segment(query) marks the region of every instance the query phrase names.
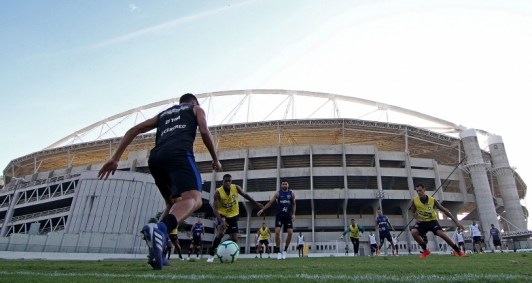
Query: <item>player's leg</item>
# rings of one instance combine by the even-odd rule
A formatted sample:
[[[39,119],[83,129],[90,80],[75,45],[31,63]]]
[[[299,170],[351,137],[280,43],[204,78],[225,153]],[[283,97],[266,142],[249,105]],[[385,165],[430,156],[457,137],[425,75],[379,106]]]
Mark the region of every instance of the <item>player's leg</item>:
[[[197,243],[196,248],[196,258],[199,259],[201,251],[202,251],[202,248],[201,241]]]
[[[353,238],[355,239],[351,238],[355,241],[353,242],[354,248],[354,256],[358,256],[359,246],[359,239],[357,238]]]
[[[291,242],[292,237],[293,233],[293,229],[292,228],[288,228],[286,229],[287,231],[287,235],[284,248],[284,253],[286,254],[287,251]]]
[[[191,244],[189,246],[188,255],[189,260],[190,258],[195,246],[193,242],[193,240],[191,240]]]
[[[411,233],[414,239],[422,249],[423,250],[420,256],[420,258],[424,258],[430,254],[430,250],[427,249],[427,245],[426,244],[423,240],[421,236],[422,235],[426,234],[426,230],[424,228],[422,223],[416,223],[414,227],[411,229]]]
[[[177,234],[175,238],[175,239],[172,240],[172,242],[175,248],[175,251],[177,251],[177,253],[180,259],[183,259],[182,255],[182,251],[181,247],[179,243],[179,239],[177,238]]]
[[[437,235],[445,241],[448,245],[452,247],[455,252],[462,257],[462,256],[466,256],[465,255],[460,249],[449,236],[447,236],[441,228],[441,227],[438,226],[433,229],[433,233]]]
[[[281,221],[277,215],[275,218],[275,242],[274,253],[277,253],[277,259],[280,260],[282,259],[282,255],[280,251],[280,236],[282,224]]]
[[[216,250],[216,249],[219,245],[220,244],[223,237],[226,232],[227,229],[223,229],[222,227],[222,223],[218,223],[218,219],[217,221],[216,219],[215,224],[217,228],[217,233],[215,237],[211,247],[210,246],[209,253],[210,257],[207,260],[207,262],[212,262],[214,261],[214,257]],[[226,221],[224,217],[222,216],[223,221]]]

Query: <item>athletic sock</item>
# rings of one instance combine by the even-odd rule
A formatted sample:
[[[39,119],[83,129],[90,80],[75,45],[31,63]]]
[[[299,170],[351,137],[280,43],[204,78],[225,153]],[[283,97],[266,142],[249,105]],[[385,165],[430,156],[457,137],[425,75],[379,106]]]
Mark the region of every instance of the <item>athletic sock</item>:
[[[218,247],[220,243],[222,238],[215,237],[215,239],[214,239],[210,254],[212,256],[214,256],[214,252],[217,247]]]
[[[274,247],[274,253],[279,253],[280,252],[280,248],[278,247]]]
[[[158,228],[161,230],[161,223],[165,225],[166,231],[161,231],[163,232],[170,232],[177,228],[178,227],[178,223],[177,219],[174,215],[170,214],[167,214],[158,224]]]
[[[455,244],[452,246],[453,250],[454,250],[458,253],[462,252],[461,251],[461,249]]]
[[[188,252],[188,255],[189,259],[192,253],[192,251],[190,248]]]
[[[424,251],[427,250],[427,247],[425,243],[423,243],[420,245],[421,247]]]
[[[289,246],[285,246],[284,251],[285,253],[287,251],[288,247]]]

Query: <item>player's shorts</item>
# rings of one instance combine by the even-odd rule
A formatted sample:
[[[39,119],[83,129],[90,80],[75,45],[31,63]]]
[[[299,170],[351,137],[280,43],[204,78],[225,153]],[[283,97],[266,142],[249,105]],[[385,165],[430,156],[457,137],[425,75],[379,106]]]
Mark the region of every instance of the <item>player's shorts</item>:
[[[196,246],[200,246],[202,241],[201,237],[193,237],[191,243],[192,245]]]
[[[412,229],[417,229],[418,231],[421,235],[425,235],[429,231],[433,233],[433,234],[437,234],[438,231],[442,229],[437,220],[433,220],[431,221],[416,223]]]
[[[155,183],[164,199],[180,197],[181,193],[192,190],[202,191],[201,177],[195,161],[194,155],[189,152],[182,154],[172,153],[170,149],[160,148],[151,150],[148,161],[149,169],[155,181]]]
[[[389,241],[390,242],[392,242],[392,238],[390,234],[388,233],[383,235],[381,234],[379,234],[379,239],[381,244],[383,244],[385,240],[385,239]]]
[[[473,243],[477,243],[481,242],[482,238],[481,240],[481,236],[473,236]]]
[[[498,246],[502,246],[501,243],[501,241],[499,240],[493,240],[493,243],[495,247]]]
[[[169,234],[169,238],[171,242],[172,240],[172,242],[176,240],[178,240],[178,235],[176,234]]]
[[[303,248],[304,245],[303,244],[299,244],[297,248],[298,248],[298,250],[304,249]]]
[[[283,229],[286,233],[287,229],[293,229],[292,217],[290,216],[276,215],[275,220],[275,227],[284,227]]]
[[[269,241],[266,239],[264,240],[259,240],[259,244],[263,244],[267,246],[269,245]]]
[[[225,217],[226,216],[221,215],[225,220],[226,224],[227,222],[228,227],[225,232],[225,234],[229,234],[238,233],[238,216],[233,217],[229,218]],[[221,224],[216,218],[215,225],[217,227]]]
[[[464,242],[458,242],[458,246],[464,246],[465,245]]]
[[[377,244],[372,244],[371,243],[370,248],[372,251],[376,251],[378,248]]]

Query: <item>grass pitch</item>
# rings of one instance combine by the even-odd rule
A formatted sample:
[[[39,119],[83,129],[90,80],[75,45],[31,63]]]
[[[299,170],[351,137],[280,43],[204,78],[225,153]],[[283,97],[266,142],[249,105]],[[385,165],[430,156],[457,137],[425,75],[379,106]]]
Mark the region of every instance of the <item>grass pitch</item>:
[[[18,261],[6,260],[0,261],[0,282],[55,282],[59,283],[66,282],[164,282],[273,282],[418,282],[532,282],[532,254],[512,254],[477,254],[463,258],[447,255],[431,255],[425,259],[420,259],[417,255],[393,257],[339,257],[317,258],[291,258],[281,261],[274,259],[239,259],[234,264],[206,263],[204,259],[194,262],[171,260],[172,266],[166,267],[161,271],[152,271],[145,261],[101,261],[97,262],[77,261]]]

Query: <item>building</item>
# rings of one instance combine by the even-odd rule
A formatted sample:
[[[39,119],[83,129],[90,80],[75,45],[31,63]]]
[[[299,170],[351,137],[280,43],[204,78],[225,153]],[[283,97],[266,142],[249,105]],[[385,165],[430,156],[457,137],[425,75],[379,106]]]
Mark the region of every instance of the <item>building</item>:
[[[339,242],[341,233],[353,217],[368,230],[374,229],[374,218],[378,207],[382,208],[400,236],[401,252],[417,246],[408,232],[410,199],[415,196],[414,185],[420,183],[439,201],[453,213],[463,215],[465,225],[473,218],[478,218],[486,234],[492,222],[512,235],[529,236],[526,226],[527,210],[518,203],[526,194],[526,185],[508,163],[502,138],[484,131],[471,129],[420,113],[387,104],[338,95],[299,91],[273,90],[248,90],[211,93],[197,95],[208,116],[223,168],[223,172],[213,173],[210,158],[199,137],[195,143],[196,159],[202,176],[204,204],[196,216],[204,216],[207,229],[206,241],[211,241],[214,231],[210,204],[214,190],[221,185],[223,175],[230,172],[234,181],[258,201],[266,203],[280,186],[280,179],[287,178],[297,198],[297,217],[293,229],[304,234],[312,252],[331,252],[345,245]],[[109,136],[125,127],[123,121],[134,118],[136,123],[151,110],[153,115],[168,105],[176,102],[178,98],[151,104],[112,116],[63,138],[46,149],[12,160],[4,170],[5,186],[0,193],[0,214],[1,236],[17,235],[29,243],[32,234],[50,234],[63,239],[55,250],[106,250],[119,252],[144,252],[138,231],[140,226],[165,206],[148,172],[147,159],[154,142],[154,134],[150,133],[137,137],[125,153],[119,165],[120,172],[108,182],[96,180],[96,174],[118,144],[121,135]],[[257,209],[242,201],[240,208],[240,246],[246,253],[254,249],[254,234],[264,221],[273,229],[274,206],[261,217],[256,217]],[[443,218],[439,221],[449,234],[454,232],[453,222]],[[433,250],[440,249],[440,241],[429,236]],[[78,243],[86,233],[91,235],[82,247]],[[490,150],[479,147],[485,140]],[[365,234],[361,242],[368,241]],[[64,248],[64,241],[71,243]]]

